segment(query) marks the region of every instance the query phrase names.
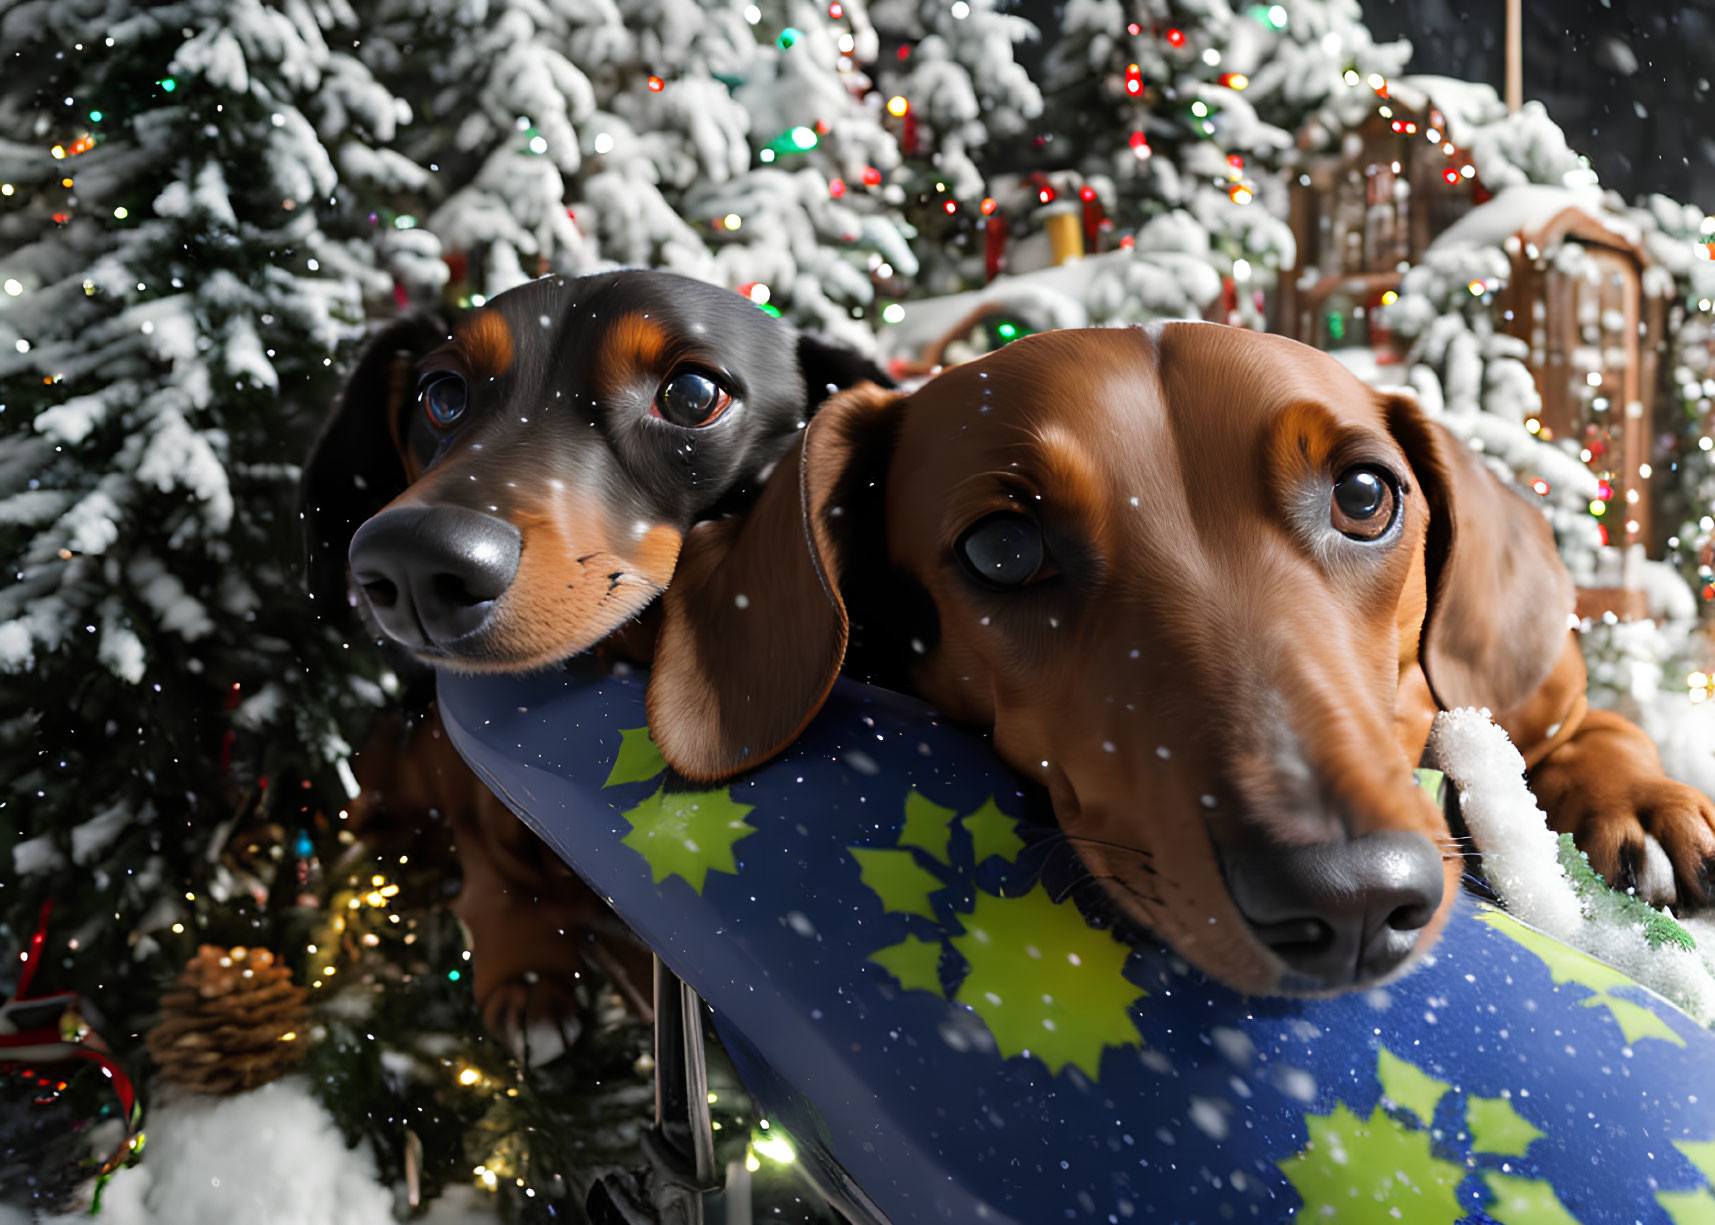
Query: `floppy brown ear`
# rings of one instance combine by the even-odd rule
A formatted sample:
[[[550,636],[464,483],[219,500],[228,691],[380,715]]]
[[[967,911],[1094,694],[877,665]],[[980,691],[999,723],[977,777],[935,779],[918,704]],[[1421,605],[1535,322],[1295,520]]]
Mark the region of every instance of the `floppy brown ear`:
[[[1488,707],[1497,717],[1526,699],[1545,681],[1565,649],[1575,599],[1571,577],[1559,557],[1548,520],[1522,496],[1500,481],[1474,452],[1443,427],[1429,420],[1413,400],[1393,395],[1383,405],[1392,434],[1405,451],[1431,509],[1426,550],[1428,605],[1418,656],[1438,705],[1444,709],[1472,706]]]
[[[448,338],[446,322],[430,316],[411,316],[391,324],[367,345],[306,459],[300,481],[300,506],[304,535],[307,586],[321,616],[337,619],[348,614],[346,575],[347,553],[355,529],[406,489],[407,478],[398,435],[399,412],[414,390],[409,384],[409,365]]]
[[[745,515],[701,523],[687,536],[665,595],[647,699],[650,732],[670,766],[698,782],[719,780],[761,763],[788,746],[819,710],[842,666],[850,625],[839,587],[856,532],[883,532],[883,522],[848,522],[843,505],[857,489],[884,478],[903,394],[865,383],[829,399],[773,474],[755,505]]]

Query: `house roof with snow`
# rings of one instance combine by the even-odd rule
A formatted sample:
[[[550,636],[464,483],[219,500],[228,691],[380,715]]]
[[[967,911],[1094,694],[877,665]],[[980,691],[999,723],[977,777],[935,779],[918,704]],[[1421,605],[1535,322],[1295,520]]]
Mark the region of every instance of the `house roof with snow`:
[[[1634,256],[1642,267],[1654,263],[1642,244],[1642,235],[1631,221],[1607,207],[1600,191],[1591,187],[1561,187],[1539,184],[1523,184],[1505,188],[1491,199],[1475,207],[1437,236],[1428,249],[1428,254],[1473,247],[1504,247],[1510,238],[1546,250],[1570,238],[1620,249]]]

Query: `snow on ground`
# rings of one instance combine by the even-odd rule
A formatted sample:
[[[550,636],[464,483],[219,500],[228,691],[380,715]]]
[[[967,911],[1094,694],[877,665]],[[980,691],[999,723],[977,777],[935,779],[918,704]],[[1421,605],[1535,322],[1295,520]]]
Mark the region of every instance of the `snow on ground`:
[[[383,1225],[394,1220],[395,1193],[380,1183],[368,1148],[347,1148],[330,1116],[295,1076],[234,1097],[183,1096],[158,1101],[149,1109],[143,1158],[136,1167],[117,1171],[104,1193],[99,1220],[107,1225]],[[496,1220],[490,1198],[473,1188],[456,1188],[435,1202],[423,1225],[469,1225]],[[73,1212],[50,1223],[60,1225],[89,1219],[86,1212]],[[25,1217],[12,1218],[0,1207],[0,1225],[24,1225]]]

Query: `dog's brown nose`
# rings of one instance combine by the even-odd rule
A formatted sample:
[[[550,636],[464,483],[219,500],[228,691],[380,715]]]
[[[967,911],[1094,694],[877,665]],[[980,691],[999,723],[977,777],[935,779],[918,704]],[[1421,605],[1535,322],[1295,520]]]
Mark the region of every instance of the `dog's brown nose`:
[[[1223,856],[1228,886],[1234,900],[1256,937],[1288,966],[1292,976],[1281,984],[1287,990],[1351,989],[1378,980],[1400,966],[1415,948],[1419,935],[1435,914],[1445,890],[1442,857],[1435,844],[1423,835],[1402,831],[1381,831],[1350,839],[1293,846],[1260,845]]]
[[[447,644],[476,632],[485,623],[494,601],[506,591],[517,572],[522,548],[521,534],[512,523],[470,509],[447,506],[408,506],[382,512],[362,525],[354,535],[349,554],[352,571],[384,633],[406,647],[417,648]]]

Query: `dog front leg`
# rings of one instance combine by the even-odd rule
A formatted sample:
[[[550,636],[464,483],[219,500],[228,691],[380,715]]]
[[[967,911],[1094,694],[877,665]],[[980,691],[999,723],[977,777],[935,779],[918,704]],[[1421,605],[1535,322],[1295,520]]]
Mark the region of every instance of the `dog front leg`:
[[[1657,748],[1644,730],[1616,713],[1585,708],[1586,669],[1575,635],[1568,635],[1567,646],[1553,673],[1530,699],[1500,721],[1526,758],[1529,784],[1556,832],[1569,833],[1597,870],[1617,888],[1634,890],[1642,899],[1683,912],[1715,905],[1715,805],[1701,792],[1664,774]]]

